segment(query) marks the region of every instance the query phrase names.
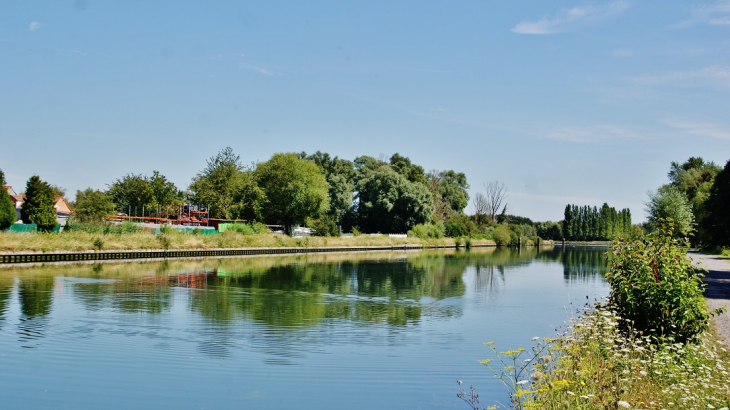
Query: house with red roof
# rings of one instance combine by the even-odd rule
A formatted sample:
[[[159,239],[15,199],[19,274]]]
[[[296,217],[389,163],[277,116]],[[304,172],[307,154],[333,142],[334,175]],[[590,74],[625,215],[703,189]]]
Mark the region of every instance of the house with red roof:
[[[57,216],[57,221],[61,226],[65,226],[69,216],[74,213],[63,196],[56,196],[55,199],[54,206]],[[5,188],[9,194],[16,210],[16,222],[21,220],[20,214],[22,204],[25,199],[25,194],[18,194],[13,190],[11,186],[5,186]]]

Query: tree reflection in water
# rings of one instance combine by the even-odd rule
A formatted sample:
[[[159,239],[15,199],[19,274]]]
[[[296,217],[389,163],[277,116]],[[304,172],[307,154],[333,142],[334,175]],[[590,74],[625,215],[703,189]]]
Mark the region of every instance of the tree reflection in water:
[[[18,329],[19,338],[30,347],[42,336],[53,305],[54,277],[59,277],[60,284],[89,311],[104,309],[125,313],[144,313],[154,315],[171,312],[177,298],[186,302],[186,309],[201,318],[202,352],[211,357],[227,357],[234,343],[224,330],[245,321],[265,327],[255,337],[272,339],[298,337],[291,330],[334,324],[341,320],[356,324],[398,327],[416,325],[426,317],[437,319],[462,315],[459,304],[439,303],[443,299],[462,296],[466,291],[465,277],[472,278],[475,292],[497,292],[505,284],[506,273],[510,268],[538,262],[563,264],[565,282],[599,280],[605,271],[604,248],[507,248],[446,251],[301,255],[290,257],[239,258],[128,264],[106,264],[44,267],[23,271],[18,286],[19,305],[22,315]],[[6,275],[0,285],[0,326],[7,311],[14,281]]]
[[[18,329],[19,341],[23,343],[23,347],[33,348],[39,345],[38,341],[44,336],[45,329],[48,324],[47,316],[51,313],[55,280],[53,276],[42,276],[40,277],[21,281],[18,287],[18,294],[21,313]]]

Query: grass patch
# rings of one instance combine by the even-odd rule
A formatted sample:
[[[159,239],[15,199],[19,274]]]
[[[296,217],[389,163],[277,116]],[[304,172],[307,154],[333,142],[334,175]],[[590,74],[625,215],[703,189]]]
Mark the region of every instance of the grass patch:
[[[266,232],[254,233],[231,230],[215,235],[201,235],[190,232],[183,232],[173,229],[166,230],[162,234],[140,231],[133,232],[112,230],[106,232],[102,229],[80,229],[56,234],[30,233],[0,233],[0,252],[47,251],[125,250],[192,249],[242,248],[247,247],[314,247],[371,246],[393,246],[406,245],[445,246],[454,245],[454,240],[450,238],[392,238],[385,236],[319,237],[295,238]],[[472,245],[493,245],[493,241],[483,240],[475,240]]]

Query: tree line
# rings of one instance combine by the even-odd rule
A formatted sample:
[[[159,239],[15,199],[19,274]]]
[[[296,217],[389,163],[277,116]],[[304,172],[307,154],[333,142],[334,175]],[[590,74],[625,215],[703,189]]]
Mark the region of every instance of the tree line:
[[[672,162],[668,174],[669,182],[648,193],[646,208],[648,218],[645,228],[650,231],[657,230],[663,220],[671,219],[676,236],[689,236],[691,243],[696,246],[708,248],[730,247],[730,217],[728,217],[728,204],[730,204],[730,159],[723,168],[711,161],[707,162],[702,157],[691,157],[683,163]]]
[[[596,207],[571,205],[566,205],[564,213],[564,219],[562,223],[562,231],[563,237],[567,240],[591,241],[594,240],[611,240],[618,236],[626,236],[630,234],[632,230],[631,212],[628,208],[618,211],[605,202],[600,209]]]
[[[102,222],[108,214],[121,213],[137,216],[162,216],[178,214],[183,203],[203,205],[211,218],[244,220],[282,225],[287,232],[294,225],[310,225],[320,234],[330,235],[338,232],[337,225],[346,231],[404,233],[418,225],[438,222],[442,235],[446,233],[444,222],[457,219],[458,225],[468,218],[463,212],[469,200],[466,174],[452,170],[427,172],[408,158],[397,153],[388,159],[360,156],[351,161],[318,151],[310,155],[303,153],[277,153],[264,162],[245,165],[229,146],[206,161],[206,166],[195,175],[186,191],[182,190],[156,170],[151,176],[131,173],[116,179],[104,190],[89,188],[77,191],[76,200],[72,205],[76,218],[83,222]],[[33,176],[26,187],[27,204],[33,208],[54,216],[52,195],[37,195],[53,186]],[[29,213],[21,219],[27,223],[37,223],[42,231],[56,224]],[[15,213],[9,197],[0,201],[8,210],[8,224],[15,221]]]

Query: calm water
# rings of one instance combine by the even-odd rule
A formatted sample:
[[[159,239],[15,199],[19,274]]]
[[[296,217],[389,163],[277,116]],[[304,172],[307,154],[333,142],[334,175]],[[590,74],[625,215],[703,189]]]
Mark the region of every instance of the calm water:
[[[386,409],[469,408],[456,399],[457,378],[475,386],[483,396],[505,401],[504,388],[476,361],[490,356],[482,342],[495,340],[501,350],[530,346],[532,336],[551,336],[570,314],[570,302],[580,306],[589,298],[608,294],[602,249],[558,248],[543,251],[506,249],[465,251],[339,254],[273,258],[248,258],[0,269],[0,402],[5,409],[208,409],[294,408],[299,409]]]

